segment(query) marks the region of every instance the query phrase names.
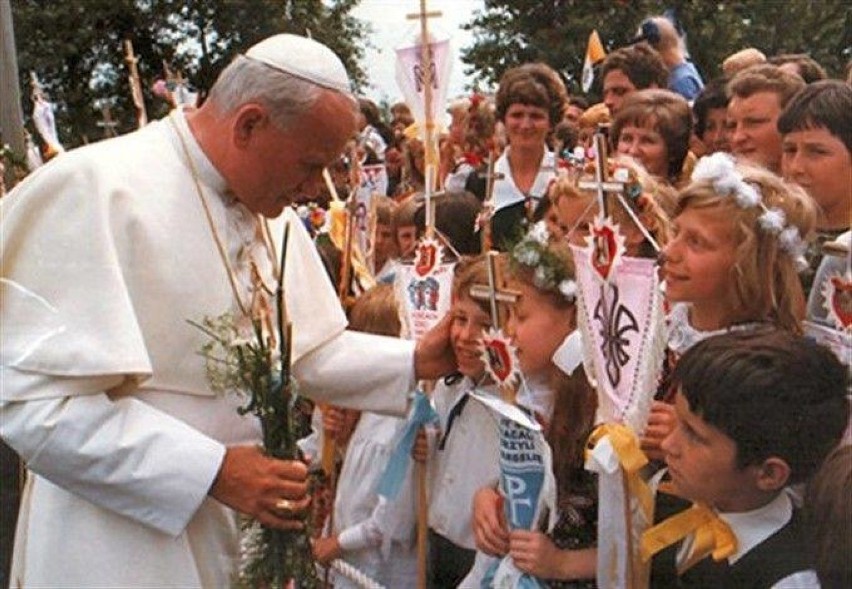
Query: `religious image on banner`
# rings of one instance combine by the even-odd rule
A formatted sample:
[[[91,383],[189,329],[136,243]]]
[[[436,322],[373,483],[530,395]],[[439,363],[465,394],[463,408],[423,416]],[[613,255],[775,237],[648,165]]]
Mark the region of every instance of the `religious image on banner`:
[[[822,300],[822,309],[825,313],[824,319],[809,316],[808,320],[802,322],[805,335],[830,349],[845,366],[852,366],[852,272],[848,270],[836,270],[830,269],[826,274],[819,293],[812,292],[811,296],[820,295]],[[840,266],[846,261],[838,259],[835,265]]]
[[[418,37],[416,42],[396,49],[397,58],[396,65],[396,80],[404,96],[406,103],[411,107],[413,116],[418,123],[428,121],[439,121],[444,115],[448,84],[452,63],[449,39],[439,40],[431,40],[428,44],[431,56],[428,74],[421,64],[421,45]],[[425,113],[426,97],[425,85],[427,80],[431,81],[431,98],[430,113]]]
[[[425,237],[418,242],[415,248],[414,255],[414,269],[417,275],[424,278],[429,276],[436,271],[439,267],[444,255],[444,250],[443,246],[437,239]]]
[[[666,344],[663,303],[655,260],[625,256],[624,242],[617,225],[607,219],[595,222],[586,247],[572,246],[578,286],[578,327],[584,340],[583,351],[585,371],[598,393],[598,413],[595,421],[603,424],[600,436],[591,442],[586,468],[598,473],[599,504],[597,580],[599,585],[615,589],[648,587],[648,567],[642,562],[639,550],[641,534],[652,522],[652,501],[639,472],[647,460],[639,448],[638,436],[644,431],[665,355]]]
[[[619,266],[625,253],[625,240],[617,224],[609,217],[603,218],[597,217],[593,220],[589,238],[591,255],[590,260],[593,268],[602,281],[609,281]]]
[[[622,256],[623,240],[618,233],[618,226],[610,223],[595,223],[587,247],[572,246],[580,294],[578,323],[584,338],[584,359],[587,375],[594,380],[598,390],[599,402],[598,421],[625,423],[637,433],[643,432],[663,361],[666,345],[662,299],[655,260]]]
[[[494,413],[498,421],[500,445],[500,474],[499,487],[506,521],[510,529],[532,530],[550,527],[556,514],[555,505],[546,505],[545,497],[555,498],[555,481],[550,473],[551,461],[540,425],[517,407],[494,396],[474,391],[470,397],[481,402]],[[502,559],[493,559],[482,581],[482,587],[497,587],[511,589],[532,589],[544,587],[536,578],[519,570],[508,555]]]
[[[394,281],[397,302],[400,306],[400,319],[402,326],[402,335],[407,338],[417,340],[439,321],[450,309],[455,262],[444,262],[444,248],[437,239],[423,238],[415,248],[415,255],[412,262],[399,264]]]
[[[360,183],[355,196],[356,200],[355,213],[355,236],[359,249],[368,259],[372,258],[375,223],[375,219],[372,218],[373,212],[372,197],[376,194],[385,195],[387,190],[388,178],[385,164],[360,165]]]

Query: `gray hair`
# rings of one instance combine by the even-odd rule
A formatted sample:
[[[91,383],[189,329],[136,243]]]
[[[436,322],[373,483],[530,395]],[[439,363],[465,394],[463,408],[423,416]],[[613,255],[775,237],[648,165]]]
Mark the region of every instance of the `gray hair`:
[[[221,73],[209,93],[208,101],[222,113],[227,113],[249,102],[258,102],[270,109],[270,116],[274,124],[280,128],[286,128],[288,124],[307,112],[317,100],[323,89],[315,84],[293,75],[273,68],[259,61],[239,54]]]

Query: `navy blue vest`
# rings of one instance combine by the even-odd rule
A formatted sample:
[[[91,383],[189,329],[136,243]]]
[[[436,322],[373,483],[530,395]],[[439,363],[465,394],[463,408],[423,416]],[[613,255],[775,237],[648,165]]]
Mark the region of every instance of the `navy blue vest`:
[[[806,553],[802,521],[798,510],[794,510],[790,522],[743,556],[733,565],[729,565],[726,559],[716,562],[709,556],[692,567],[679,577],[676,574],[675,559],[679,543],[669,547],[656,555],[652,562],[651,587],[655,589],[723,589],[727,588],[746,589],[768,589],[788,575],[814,568]],[[656,523],[688,507],[691,503],[661,492],[657,497]]]

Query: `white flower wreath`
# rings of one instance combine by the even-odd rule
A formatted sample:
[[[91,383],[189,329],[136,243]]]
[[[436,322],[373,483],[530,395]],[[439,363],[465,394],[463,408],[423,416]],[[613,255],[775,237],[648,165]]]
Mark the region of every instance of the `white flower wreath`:
[[[747,182],[736,168],[736,163],[732,155],[722,152],[718,152],[702,158],[697,162],[691,177],[692,181],[707,180],[711,182],[715,191],[719,194],[733,197],[738,206],[743,209],[759,207],[764,211],[758,218],[758,226],[766,232],[777,236],[779,248],[790,256],[799,271],[808,266],[804,258],[806,246],[797,227],[787,224],[784,212],[777,208],[769,208],[764,204],[759,190]]]
[[[533,282],[535,287],[541,290],[557,292],[570,302],[576,301],[577,291],[577,285],[567,274],[565,267],[558,257],[547,249],[550,237],[544,221],[539,221],[529,231],[511,250],[511,257],[514,263],[533,270]]]

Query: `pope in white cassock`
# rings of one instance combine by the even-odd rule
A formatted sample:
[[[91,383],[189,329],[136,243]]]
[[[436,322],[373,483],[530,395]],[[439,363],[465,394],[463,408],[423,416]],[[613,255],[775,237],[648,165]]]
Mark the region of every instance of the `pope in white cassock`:
[[[282,499],[306,506],[305,464],[266,458],[258,448],[261,433],[255,417],[237,415],[238,400],[211,392],[199,350],[207,337],[188,323],[232,311],[241,315],[252,295],[251,266],[256,266],[264,283],[274,288],[274,244],[278,246],[285,221],[291,221],[284,289],[294,331],[294,373],[304,393],[313,398],[368,410],[403,413],[415,378],[433,378],[452,369],[444,324],[419,344],[345,331],[346,321],[311,242],[288,207],[292,195],[316,192],[323,168],[337,157],[355,131],[357,109],[342,62],[327,48],[306,38],[279,34],[256,45],[225,68],[202,108],[174,114],[137,132],[63,154],[30,176],[0,202],[2,273],[2,353],[0,434],[27,462],[29,473],[20,512],[11,577],[13,587],[227,587],[239,558],[237,511],[282,528],[294,525],[280,509]]]

